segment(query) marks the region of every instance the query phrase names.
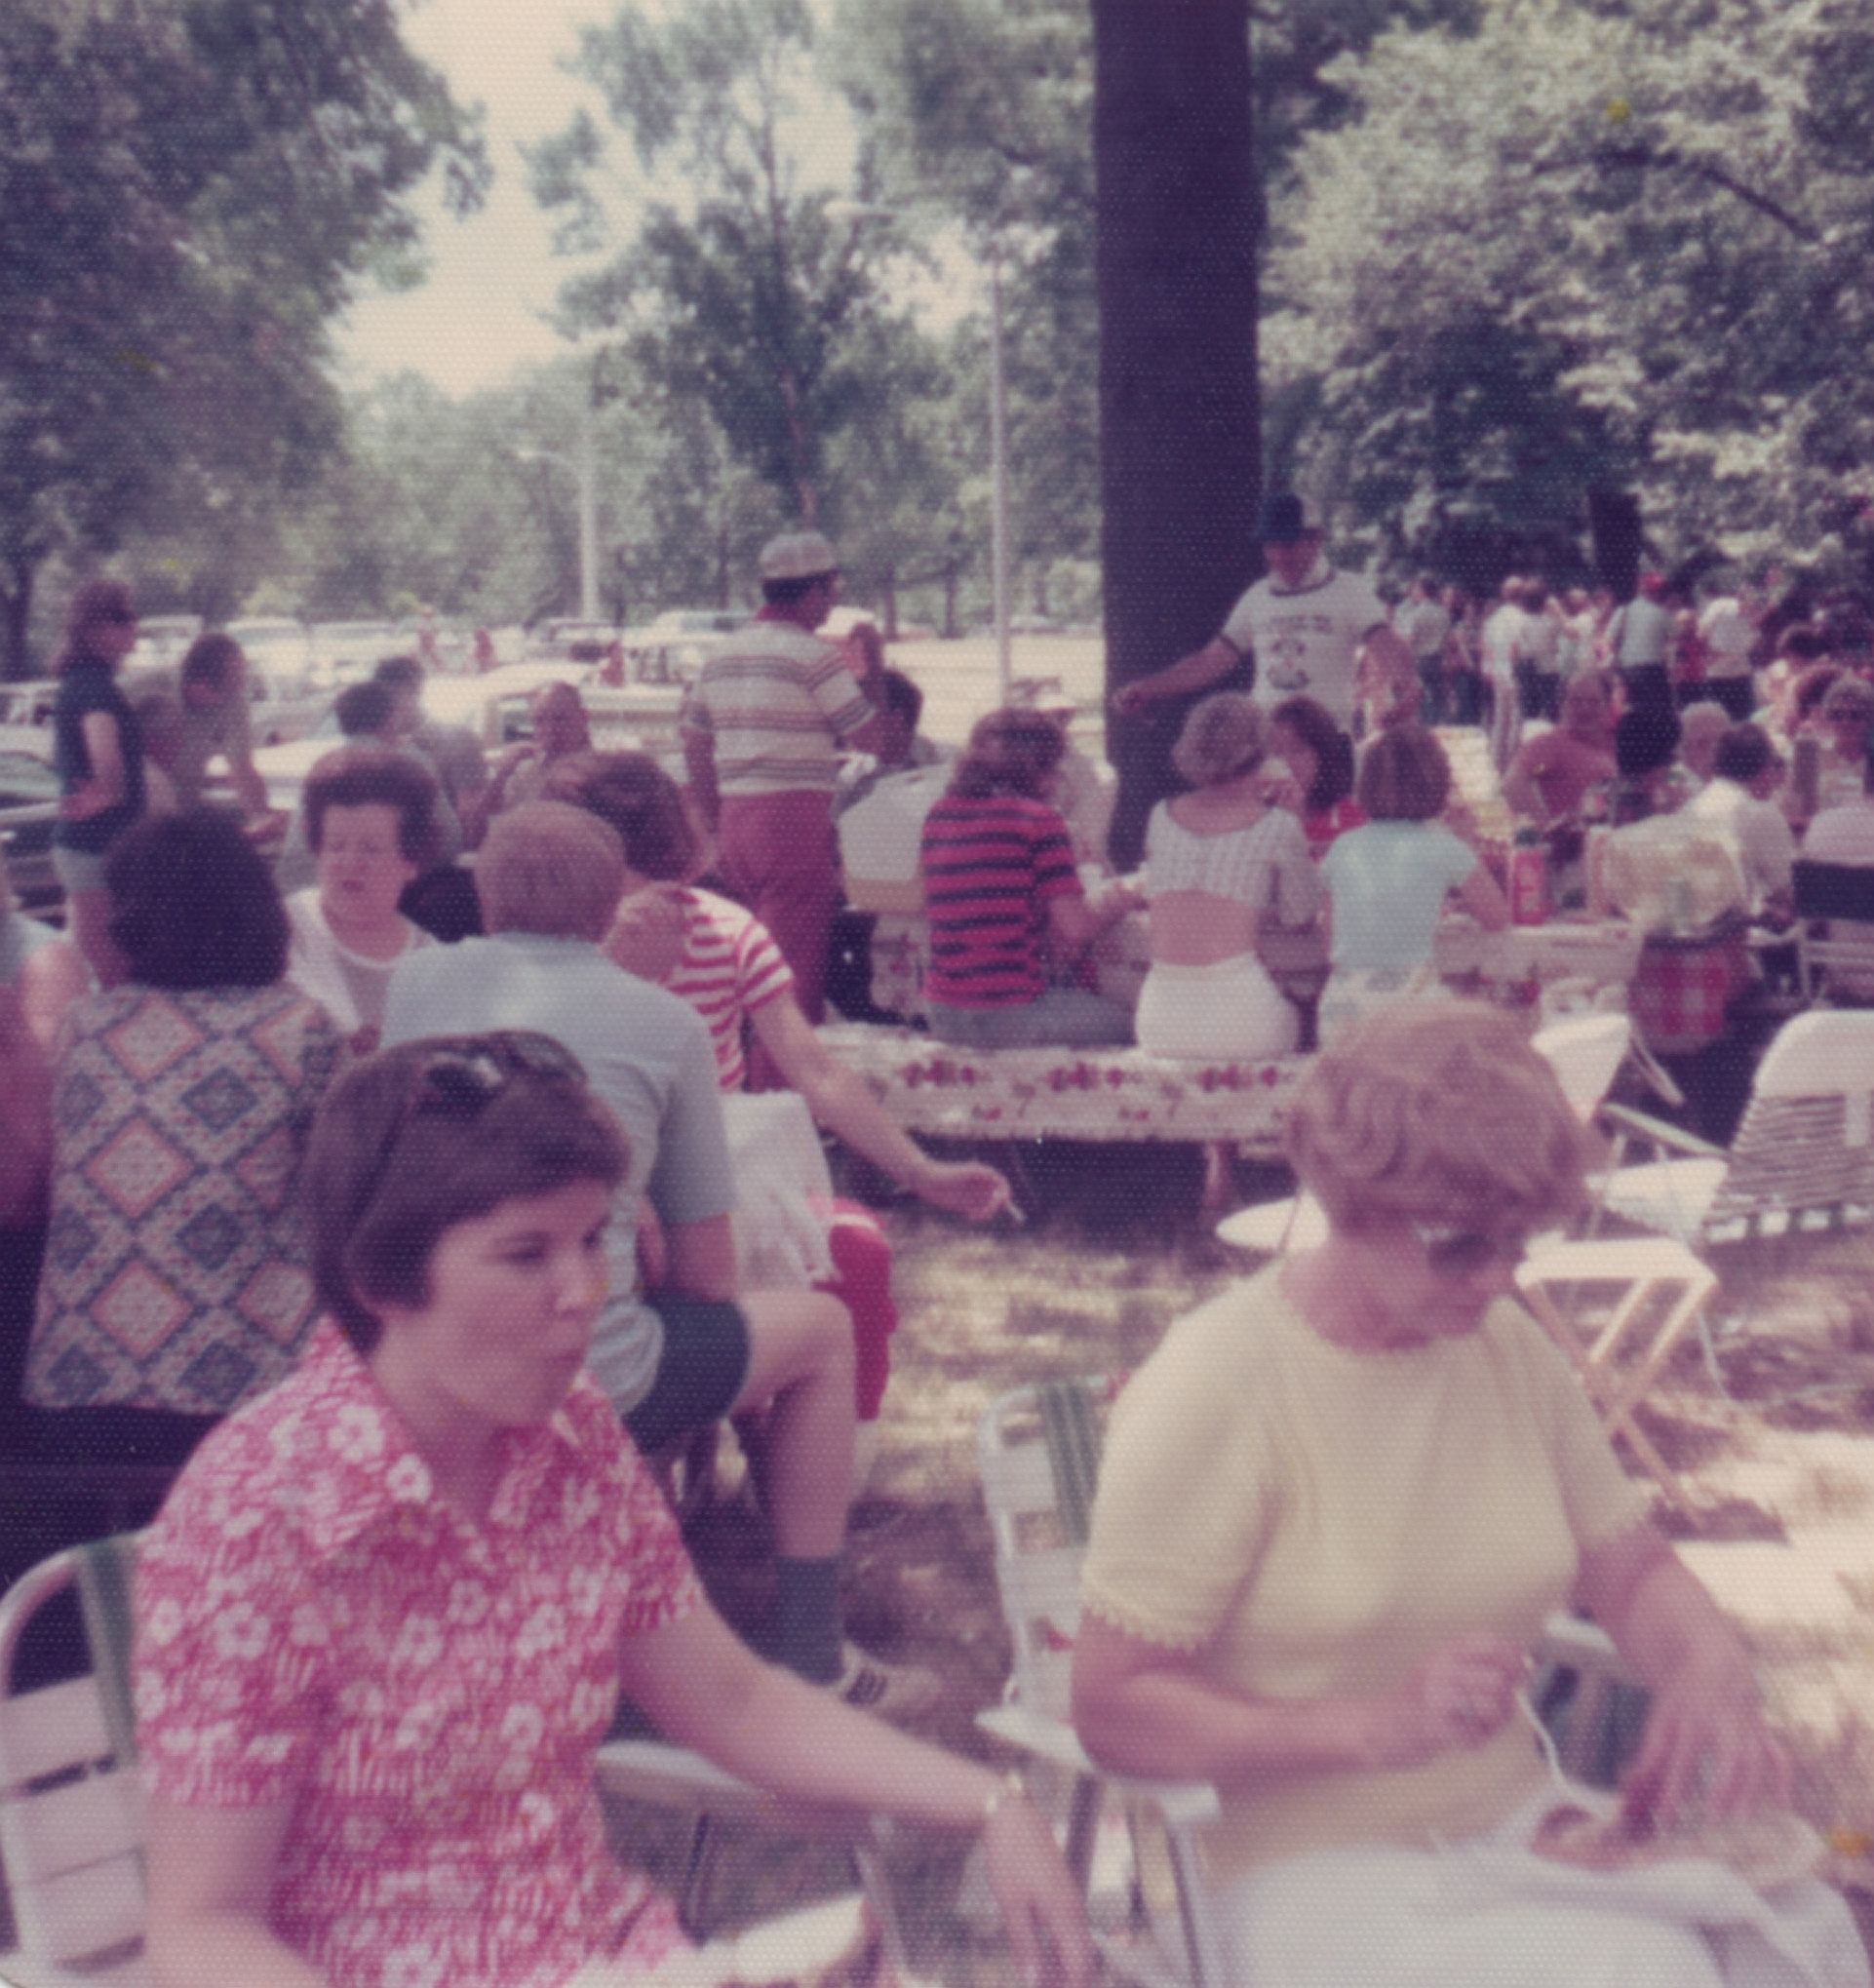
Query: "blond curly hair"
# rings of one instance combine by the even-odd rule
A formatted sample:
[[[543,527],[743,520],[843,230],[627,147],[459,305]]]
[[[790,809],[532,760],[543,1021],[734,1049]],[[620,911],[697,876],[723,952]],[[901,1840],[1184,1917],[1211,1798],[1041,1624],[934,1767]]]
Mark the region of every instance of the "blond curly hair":
[[[1501,1232],[1533,1230],[1565,1218],[1581,1202],[1584,1170],[1595,1156],[1595,1143],[1569,1106],[1547,1062],[1532,1047],[1520,1022],[1505,1012],[1473,1001],[1404,1000],[1376,1008],[1318,1056],[1295,1094],[1285,1126],[1288,1154],[1299,1180],[1320,1200],[1335,1228],[1352,1233],[1405,1219]]]

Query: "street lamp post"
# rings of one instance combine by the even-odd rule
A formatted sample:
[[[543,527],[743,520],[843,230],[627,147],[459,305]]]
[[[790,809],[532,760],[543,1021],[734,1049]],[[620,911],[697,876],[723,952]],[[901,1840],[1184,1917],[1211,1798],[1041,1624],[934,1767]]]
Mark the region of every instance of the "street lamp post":
[[[576,480],[578,502],[578,547],[581,619],[592,623],[600,618],[597,565],[597,446],[593,411],[589,406],[582,408],[575,453],[570,456],[553,449],[514,449],[516,460],[548,462],[571,470]]]
[[[1008,469],[1000,244],[993,235],[988,240],[990,278],[991,334],[992,565],[993,605],[997,658],[998,702],[1005,707],[1010,701],[1012,682],[1010,638]]]

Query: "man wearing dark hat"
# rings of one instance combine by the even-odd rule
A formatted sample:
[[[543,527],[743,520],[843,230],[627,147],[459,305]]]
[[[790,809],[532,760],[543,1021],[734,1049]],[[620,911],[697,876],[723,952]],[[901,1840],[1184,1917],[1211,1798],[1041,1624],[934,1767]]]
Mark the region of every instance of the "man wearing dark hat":
[[[822,1021],[832,921],[838,898],[839,858],[831,800],[844,750],[871,750],[878,730],[875,710],[847,668],[839,646],[815,635],[838,601],[839,577],[836,549],[817,531],[795,531],[773,538],[761,551],[759,567],[765,604],[705,663],[683,709],[683,741],[692,794],[717,834],[719,869],[733,892],[770,931],[795,974],[797,996],[810,1023]]]
[[[1416,678],[1414,658],[1388,622],[1386,609],[1369,582],[1356,575],[1339,572],[1322,557],[1323,533],[1318,520],[1301,497],[1287,491],[1272,496],[1265,506],[1260,534],[1268,573],[1242,595],[1216,638],[1157,673],[1136,680],[1120,688],[1114,703],[1120,715],[1137,715],[1152,701],[1194,693],[1220,684],[1246,662],[1256,697],[1268,704],[1305,693],[1322,703],[1342,725],[1351,725],[1355,707],[1357,667],[1363,649],[1382,672]]]

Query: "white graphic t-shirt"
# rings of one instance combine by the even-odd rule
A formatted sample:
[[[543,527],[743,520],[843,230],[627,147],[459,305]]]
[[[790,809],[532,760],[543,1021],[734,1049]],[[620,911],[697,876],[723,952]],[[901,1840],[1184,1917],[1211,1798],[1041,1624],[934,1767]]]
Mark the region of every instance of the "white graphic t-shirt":
[[[1266,705],[1304,693],[1321,702],[1344,727],[1351,722],[1355,698],[1355,659],[1364,637],[1387,620],[1384,605],[1368,580],[1322,565],[1299,590],[1280,590],[1267,577],[1255,583],[1238,601],[1222,630],[1223,640],[1255,659],[1255,697]]]

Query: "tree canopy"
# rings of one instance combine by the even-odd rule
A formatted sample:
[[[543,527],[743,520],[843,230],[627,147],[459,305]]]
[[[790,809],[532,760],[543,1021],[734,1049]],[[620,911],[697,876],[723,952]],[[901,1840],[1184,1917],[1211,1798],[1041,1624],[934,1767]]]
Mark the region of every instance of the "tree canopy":
[[[1465,525],[1580,533],[1589,487],[1631,478],[1657,547],[1670,558],[1710,544],[1744,560],[1802,546],[1825,554],[1874,438],[1874,389],[1865,367],[1874,220],[1865,190],[1874,161],[1874,23],[1853,0],[1663,0],[1640,9],[1609,1],[1492,0],[1471,35],[1394,28],[1328,72],[1353,115],[1301,146],[1298,188],[1271,269],[1268,349],[1276,382],[1313,381],[1319,408],[1304,448],[1317,472],[1342,468],[1353,503],[1396,549]]]
[[[13,0],[0,14],[0,662],[21,670],[35,575],[51,555],[107,552],[134,526],[265,502],[270,492],[305,485],[340,440],[340,409],[323,371],[327,319],[367,273],[407,273],[416,232],[403,198],[440,159],[458,206],[477,198],[486,169],[475,131],[437,77],[404,48],[388,0]]]

